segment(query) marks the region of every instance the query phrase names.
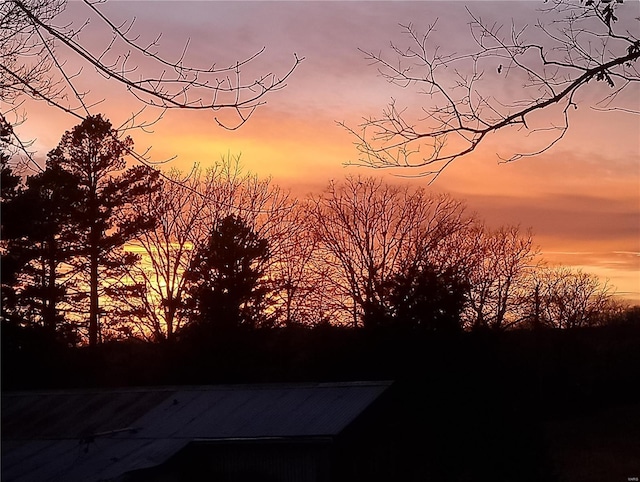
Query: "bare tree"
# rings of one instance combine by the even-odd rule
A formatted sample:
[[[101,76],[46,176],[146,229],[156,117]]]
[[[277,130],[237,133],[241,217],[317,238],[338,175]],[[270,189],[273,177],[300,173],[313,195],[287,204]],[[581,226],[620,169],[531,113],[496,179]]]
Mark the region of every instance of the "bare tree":
[[[342,183],[331,182],[323,195],[315,198],[310,209],[310,215],[321,256],[329,267],[328,276],[333,286],[332,293],[336,300],[343,303],[342,310],[345,320],[356,326],[363,324],[375,324],[380,316],[384,316],[387,308],[389,282],[398,273],[431,258],[444,240],[465,225],[463,204],[446,196],[429,195],[423,190],[389,185],[376,178],[349,177]]]
[[[128,275],[122,282],[132,288],[135,292],[115,301],[118,307],[118,316],[130,320],[129,326],[134,335],[158,341],[163,340],[172,341],[184,322],[181,312],[186,288],[184,274],[191,262],[197,246],[206,239],[208,224],[203,213],[207,200],[201,193],[202,181],[200,170],[195,170],[187,176],[176,170],[171,170],[165,175],[168,179],[163,181],[159,192],[149,195],[135,208],[158,221],[155,228],[140,233],[125,249],[140,256],[139,262],[129,268]]]
[[[314,295],[321,288],[318,277],[313,276],[314,272],[312,268],[317,245],[317,241],[310,233],[310,228],[306,215],[306,211],[300,206],[296,205],[280,223],[284,223],[282,230],[286,235],[279,244],[279,249],[274,251],[271,275],[274,286],[274,299],[282,324],[289,326],[312,323],[317,314],[317,306],[313,303]]]
[[[487,329],[501,330],[510,328],[525,319],[522,314],[523,294],[529,287],[529,277],[536,267],[538,251],[534,245],[531,232],[521,233],[519,226],[502,227],[496,230],[488,230],[480,224],[469,235],[476,240],[476,258],[469,271],[469,304],[467,316],[467,325],[473,329]]]
[[[278,237],[280,240],[274,252],[270,274],[274,288],[273,297],[274,307],[277,311],[280,324],[287,326],[316,326],[338,319],[342,302],[332,288],[333,272],[331,264],[327,263],[326,253],[319,248],[321,242],[315,234],[314,217],[309,215],[311,203],[298,203],[289,211],[285,219],[281,220],[281,232],[286,235]]]
[[[635,2],[603,0],[547,0],[542,9],[542,18],[533,25],[518,26],[514,22],[510,27],[481,18],[468,8],[471,48],[467,53],[447,52],[433,42],[437,21],[421,32],[412,24],[401,26],[409,40],[409,46],[391,45],[392,57],[371,51],[362,51],[389,82],[403,88],[413,88],[427,103],[413,111],[392,101],[379,117],[366,118],[358,129],[343,125],[354,137],[360,156],[357,164],[378,168],[407,168],[414,174],[436,178],[451,162],[472,152],[492,134],[512,128],[535,140],[535,146],[528,152],[513,152],[499,157],[506,162],[538,154],[550,148],[563,138],[569,128],[571,112],[578,107],[577,91],[590,88],[601,94],[595,108],[618,109],[636,113],[637,105],[625,105],[623,92],[637,87],[640,77],[636,62],[640,56],[640,20]],[[551,123],[536,114],[542,111],[555,115]],[[609,86],[608,92],[602,93],[597,86],[598,82]]]
[[[616,304],[613,297],[614,291],[607,281],[603,283],[597,276],[581,271],[561,266],[540,270],[533,282],[537,301],[535,314],[541,325],[559,328],[572,328],[592,326],[600,322],[605,312],[616,309]]]
[[[167,109],[206,110],[216,113],[223,111],[233,113],[233,119],[224,120],[215,115],[216,124],[229,129],[236,129],[245,123],[259,106],[263,104],[267,95],[284,87],[289,77],[303,59],[295,55],[291,66],[281,74],[268,72],[254,74],[248,81],[241,72],[251,70],[257,58],[264,52],[264,48],[228,65],[219,65],[214,61],[203,67],[188,65],[188,40],[178,58],[170,60],[159,53],[161,35],[148,43],[142,43],[134,28],[135,18],[123,23],[116,23],[107,16],[102,5],[105,0],[81,0],[87,15],[85,22],[62,24],[59,20],[67,5],[67,0],[4,0],[0,5],[0,97],[3,101],[0,113],[0,121],[9,125],[19,123],[24,117],[21,107],[27,98],[43,102],[82,120],[91,114],[94,107],[105,100],[82,88],[79,78],[86,72],[93,70],[103,77],[121,85],[139,107],[133,110],[130,117],[118,130],[148,127],[159,119]],[[96,52],[80,39],[88,30],[105,28],[111,35]],[[28,155],[28,145],[11,130],[13,144]],[[142,59],[154,61],[146,74],[140,67]],[[142,113],[147,108],[154,108],[153,114],[145,119]],[[66,62],[70,58],[78,62]],[[144,152],[138,156],[145,159]]]

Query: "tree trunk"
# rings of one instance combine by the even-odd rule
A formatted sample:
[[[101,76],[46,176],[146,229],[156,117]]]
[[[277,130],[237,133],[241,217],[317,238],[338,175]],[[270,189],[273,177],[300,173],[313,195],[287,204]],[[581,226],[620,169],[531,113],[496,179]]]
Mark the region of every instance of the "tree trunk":
[[[98,273],[99,263],[98,246],[95,233],[95,228],[93,228],[91,234],[91,242],[89,258],[90,266],[90,299],[89,322],[89,346],[95,346],[98,344],[99,322],[99,291],[98,293],[99,277]]]
[[[166,340],[169,342],[173,342],[175,338],[174,327],[174,321],[176,309],[175,308],[175,303],[171,292],[169,292],[167,299],[167,306],[165,310],[166,332]]]
[[[541,324],[540,314],[541,308],[539,288],[539,284],[536,284],[534,294],[534,307],[533,328],[537,330],[540,328]]]
[[[57,302],[56,283],[56,262],[54,254],[55,250],[55,241],[51,241],[49,245],[50,253],[48,261],[48,270],[47,275],[48,277],[46,289],[46,300],[44,300],[44,325],[48,332],[55,333],[56,329],[56,306]]]

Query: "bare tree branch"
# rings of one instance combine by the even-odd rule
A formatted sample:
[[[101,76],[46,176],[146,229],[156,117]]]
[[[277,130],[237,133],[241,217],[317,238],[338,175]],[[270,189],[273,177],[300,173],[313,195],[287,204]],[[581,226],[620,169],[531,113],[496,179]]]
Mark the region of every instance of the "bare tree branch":
[[[528,26],[518,27],[513,23],[505,34],[504,25],[488,22],[467,9],[473,51],[464,54],[444,53],[430,40],[437,23],[431,24],[423,35],[411,24],[402,26],[411,46],[406,48],[390,45],[396,60],[389,60],[380,53],[363,51],[385,79],[401,88],[413,88],[429,101],[416,112],[401,108],[393,98],[380,117],[368,117],[356,128],[338,123],[354,136],[359,159],[351,164],[383,169],[394,168],[408,169],[409,175],[428,176],[433,180],[451,163],[474,152],[492,134],[512,127],[526,135],[536,148],[499,157],[504,163],[537,155],[551,148],[565,136],[570,124],[570,113],[578,107],[576,93],[590,83],[604,82],[613,90],[594,106],[598,109],[619,109],[635,113],[633,107],[613,105],[622,92],[640,81],[636,63],[640,55],[640,44],[637,19],[633,20],[634,32],[617,24],[617,14],[629,16],[631,7],[618,2],[603,1],[551,0],[541,13],[547,18],[546,23],[540,20],[534,26],[535,43],[527,40]],[[554,110],[559,105],[560,121],[549,123],[535,114]],[[512,93],[500,92],[500,85],[513,86],[520,83],[522,98],[514,98]]]
[[[126,131],[135,128],[148,129],[162,117],[166,110],[179,109],[211,111],[218,126],[233,130],[241,127],[266,100],[268,95],[285,87],[290,76],[304,59],[294,54],[292,65],[282,73],[267,72],[255,74],[247,81],[242,74],[245,68],[253,69],[257,58],[264,53],[265,47],[243,59],[222,67],[213,62],[205,68],[188,65],[185,60],[190,42],[188,40],[176,61],[167,60],[158,53],[160,34],[149,44],[143,44],[133,33],[134,20],[117,25],[98,7],[105,1],[83,0],[88,15],[87,20],[79,25],[72,23],[60,26],[55,23],[66,7],[67,0],[4,0],[0,6],[0,112],[5,120],[25,98],[41,101],[81,120],[93,113],[94,108],[106,99],[92,99],[91,92],[82,90],[79,80],[87,70],[93,70],[105,78],[120,84],[142,108],[135,111],[123,124]],[[93,52],[78,36],[84,29],[107,27],[113,34],[99,54]],[[147,73],[142,72],[141,59],[151,60],[153,64]],[[82,66],[72,68],[65,60],[67,55]],[[230,113],[233,118],[217,116],[222,111]],[[150,118],[141,116],[145,108],[149,108]],[[28,156],[28,149],[21,149],[17,138],[14,144]],[[138,152],[138,156],[150,161],[148,156]],[[97,19],[98,26],[89,23]]]

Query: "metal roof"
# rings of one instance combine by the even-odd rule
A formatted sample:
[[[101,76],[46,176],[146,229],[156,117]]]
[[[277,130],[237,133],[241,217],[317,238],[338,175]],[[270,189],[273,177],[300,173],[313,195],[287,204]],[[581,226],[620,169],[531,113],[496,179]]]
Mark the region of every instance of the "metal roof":
[[[74,481],[109,480],[129,471],[161,464],[191,441],[285,437],[309,437],[336,436],[354,420],[389,386],[390,382],[351,382],[337,383],[175,387],[97,390],[2,393],[2,481]]]

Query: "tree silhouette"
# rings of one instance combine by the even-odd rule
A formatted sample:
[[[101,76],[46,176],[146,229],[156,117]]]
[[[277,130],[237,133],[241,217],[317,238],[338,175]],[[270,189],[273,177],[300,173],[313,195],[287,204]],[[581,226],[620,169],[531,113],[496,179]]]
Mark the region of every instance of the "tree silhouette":
[[[183,309],[188,285],[185,275],[197,251],[206,247],[212,228],[227,216],[235,215],[260,238],[268,240],[270,257],[262,267],[265,273],[265,283],[269,283],[268,303],[275,323],[286,323],[285,285],[298,282],[292,278],[301,274],[292,269],[293,258],[290,254],[302,229],[291,216],[295,202],[290,199],[289,194],[267,179],[261,179],[254,174],[243,170],[239,157],[225,157],[206,170],[196,166],[187,174],[173,169],[165,173],[158,195],[149,196],[139,202],[136,209],[156,218],[158,222],[153,229],[141,232],[127,246],[127,250],[141,254],[141,262],[130,267],[128,279],[123,280],[124,284],[138,283],[137,296],[119,297],[117,307],[138,337],[156,340],[173,340],[182,326],[189,322],[189,311]]]
[[[331,183],[323,195],[314,199],[309,209],[309,213],[321,256],[328,268],[327,275],[332,285],[331,293],[336,302],[342,303],[342,312],[345,320],[356,326],[361,324],[374,325],[385,318],[389,311],[389,282],[402,271],[425,264],[437,266],[436,261],[443,258],[441,248],[447,245],[447,240],[469,223],[469,218],[465,218],[463,204],[447,196],[428,195],[424,190],[390,185],[377,178],[348,177],[344,183]]]
[[[71,326],[65,323],[65,318],[59,310],[60,303],[66,300],[74,275],[69,263],[78,250],[74,242],[77,224],[73,213],[79,208],[81,197],[77,178],[59,167],[50,167],[44,171],[27,179],[26,188],[8,202],[3,204],[3,238],[6,243],[7,257],[13,260],[15,270],[13,283],[22,318],[41,325],[51,333],[62,332],[67,341],[74,343],[76,339]]]
[[[11,225],[11,215],[7,216],[7,208],[20,193],[23,187],[20,176],[16,174],[8,162],[9,155],[3,149],[0,153],[0,208],[2,215],[0,219],[0,247],[1,263],[0,276],[1,282],[0,297],[0,312],[3,321],[10,319],[11,313],[17,308],[15,287],[17,283],[17,276],[22,262],[17,254],[8,249],[7,232],[7,224]],[[0,147],[3,147],[4,131],[0,130]],[[19,217],[21,223],[25,218]]]
[[[152,229],[140,231],[128,242],[127,249],[141,256],[141,262],[128,266],[128,275],[123,281],[123,287],[136,291],[136,296],[130,296],[126,289],[114,300],[117,304],[119,315],[130,322],[130,328],[137,336],[156,341],[166,340],[172,342],[183,324],[188,321],[184,315],[184,303],[187,284],[184,276],[199,246],[207,241],[207,222],[206,207],[209,200],[204,194],[200,170],[194,171],[188,177],[176,170],[170,170],[160,182],[159,190],[139,199],[136,208],[140,214],[155,218],[157,222]]]
[[[327,321],[336,313],[335,303],[331,300],[332,292],[328,276],[329,269],[319,248],[319,240],[313,235],[314,231],[313,221],[308,215],[307,207],[302,204],[294,206],[280,222],[283,228],[279,230],[277,249],[271,250],[273,263],[270,263],[269,275],[274,285],[273,296],[276,312],[282,325],[289,327],[299,325],[314,326]]]
[[[253,328],[267,323],[268,317],[265,312],[265,298],[268,288],[262,281],[264,274],[264,265],[269,257],[269,249],[267,240],[260,238],[238,216],[230,215],[221,220],[211,232],[207,245],[199,249],[193,260],[186,276],[190,284],[191,309],[200,325],[208,327],[213,331],[226,332],[241,328]]]
[[[461,315],[467,303],[467,292],[468,282],[458,273],[451,269],[439,271],[428,265],[419,267],[413,266],[397,275],[391,283],[391,292],[390,297],[394,322],[400,326],[423,331],[442,333],[455,333],[462,330]]]
[[[605,110],[616,109],[638,113],[631,97],[625,97],[624,91],[635,88],[640,80],[637,64],[640,53],[640,34],[638,27],[636,2],[601,0],[547,0],[541,6],[542,18],[532,28],[512,23],[510,28],[480,17],[468,7],[470,33],[469,49],[461,53],[447,50],[433,41],[437,19],[422,32],[412,24],[401,26],[409,41],[407,46],[392,44],[392,59],[373,51],[362,51],[390,83],[405,88],[413,88],[426,102],[415,112],[392,101],[379,117],[366,118],[357,129],[341,124],[354,136],[360,157],[356,164],[377,168],[398,168],[411,170],[415,174],[435,178],[452,162],[475,151],[493,133],[515,128],[536,142],[532,150],[499,155],[502,160],[509,161],[539,154],[550,148],[563,138],[570,126],[570,115],[578,106],[577,92],[591,88],[601,97],[594,107]],[[550,123],[540,122],[539,111],[554,115],[556,119]],[[609,88],[607,93],[600,92],[599,83]]]
[[[608,312],[615,312],[617,307],[613,297],[614,291],[607,282],[602,282],[595,276],[582,271],[561,266],[557,267],[540,269],[531,281],[532,289],[527,300],[532,307],[530,311],[542,326],[566,329],[593,326],[597,325]]]
[[[468,296],[469,302],[466,316],[468,325],[474,329],[486,329],[501,330],[510,328],[525,320],[528,316],[523,311],[527,299],[523,295],[529,288],[530,277],[537,268],[538,249],[534,246],[531,232],[521,233],[519,226],[508,226],[490,230],[483,226],[478,226],[474,233],[469,233],[476,241],[477,259],[469,266],[468,277]]]
[[[109,121],[98,115],[90,117],[63,135],[58,147],[50,152],[48,161],[51,167],[64,170],[76,178],[81,192],[81,202],[79,208],[72,213],[77,224],[74,243],[82,247],[72,262],[78,271],[86,276],[87,289],[78,294],[89,301],[88,318],[88,343],[93,346],[98,343],[100,330],[99,319],[102,312],[99,302],[101,296],[108,294],[110,280],[116,280],[125,273],[124,267],[136,261],[138,256],[123,252],[120,248],[140,231],[151,228],[156,221],[148,216],[135,210],[135,205],[140,196],[145,196],[157,189],[158,172],[144,166],[137,166],[125,170],[126,164],[124,157],[134,143],[129,136],[119,141],[117,132],[113,129]]]

